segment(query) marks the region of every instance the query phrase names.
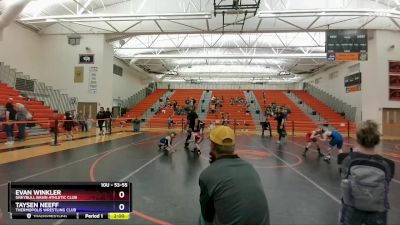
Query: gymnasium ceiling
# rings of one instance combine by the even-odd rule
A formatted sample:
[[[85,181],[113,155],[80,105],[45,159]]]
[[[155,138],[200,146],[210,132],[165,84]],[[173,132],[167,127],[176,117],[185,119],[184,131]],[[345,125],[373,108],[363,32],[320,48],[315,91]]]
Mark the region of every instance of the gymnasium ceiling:
[[[24,9],[18,21],[31,27],[41,34],[105,34],[107,39],[114,47],[115,56],[127,62],[133,67],[141,69],[163,81],[174,82],[255,82],[284,83],[297,82],[319,71],[336,65],[336,62],[326,62],[324,53],[325,39],[325,29],[377,29],[400,30],[400,0],[310,0],[304,1],[292,0],[143,0],[34,0]],[[242,3],[241,9],[222,8],[225,5],[233,5]]]

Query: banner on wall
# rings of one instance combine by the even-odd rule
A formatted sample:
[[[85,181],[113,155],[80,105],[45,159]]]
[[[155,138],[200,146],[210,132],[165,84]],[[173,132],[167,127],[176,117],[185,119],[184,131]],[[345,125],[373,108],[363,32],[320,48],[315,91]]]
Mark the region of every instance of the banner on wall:
[[[74,83],[83,83],[84,77],[84,67],[80,66],[76,66],[74,72]]]
[[[344,77],[344,83],[346,91],[346,93],[357,92],[357,91],[361,91],[361,72],[360,72]]]
[[[97,77],[98,67],[90,67],[89,70],[89,77],[88,88],[88,92],[91,94],[96,94],[97,90]]]
[[[396,101],[400,101],[400,61],[389,61],[389,100]]]

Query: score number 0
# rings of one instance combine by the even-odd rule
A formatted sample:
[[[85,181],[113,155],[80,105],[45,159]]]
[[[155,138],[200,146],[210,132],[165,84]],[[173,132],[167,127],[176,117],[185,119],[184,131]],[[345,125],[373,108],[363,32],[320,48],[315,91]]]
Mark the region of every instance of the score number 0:
[[[118,194],[118,196],[121,200],[122,199],[125,197],[125,192],[124,191],[120,191]],[[118,207],[120,211],[123,211],[125,209],[125,205],[121,203]]]

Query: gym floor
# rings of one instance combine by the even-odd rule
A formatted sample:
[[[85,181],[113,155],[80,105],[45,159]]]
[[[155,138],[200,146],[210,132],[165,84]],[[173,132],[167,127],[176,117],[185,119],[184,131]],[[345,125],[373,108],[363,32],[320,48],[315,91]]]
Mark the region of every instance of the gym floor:
[[[208,166],[209,141],[206,137],[201,144],[202,156],[184,150],[183,145],[185,134],[179,134],[175,141],[177,152],[168,155],[158,152],[158,141],[166,133],[154,131],[122,136],[100,141],[85,141],[89,144],[68,147],[61,151],[49,152],[18,160],[0,162],[0,206],[4,215],[4,224],[47,224],[51,225],[68,224],[155,224],[196,225],[200,214],[198,178],[202,170]],[[271,224],[336,224],[340,205],[340,178],[334,157],[329,164],[318,158],[316,151],[310,151],[305,159],[301,156],[305,143],[304,138],[288,138],[280,148],[275,138],[238,134],[236,149],[240,156],[253,164],[259,173],[263,182],[270,209]],[[7,181],[128,181],[133,183],[133,212],[130,221],[46,220],[33,220],[29,221],[11,220],[7,217]],[[400,143],[393,141],[385,141],[379,146],[385,156],[396,162],[396,175],[391,184],[390,197],[391,209],[389,213],[389,224],[399,224],[400,218]],[[2,154],[16,154],[20,151],[29,151],[29,149],[18,149],[11,152],[0,153],[0,158],[6,157]],[[354,140],[347,140],[346,152]],[[37,146],[35,148],[51,149],[55,147]],[[323,144],[322,151],[326,151],[327,145]]]

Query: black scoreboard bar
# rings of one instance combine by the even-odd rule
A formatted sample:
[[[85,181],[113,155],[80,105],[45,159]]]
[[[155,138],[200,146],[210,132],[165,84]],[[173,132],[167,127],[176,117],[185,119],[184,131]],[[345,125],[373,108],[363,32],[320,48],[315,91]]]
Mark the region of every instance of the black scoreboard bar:
[[[130,182],[11,182],[8,186],[9,191],[8,200],[8,210],[12,219],[129,219],[132,208],[131,196],[132,190],[132,186]]]

